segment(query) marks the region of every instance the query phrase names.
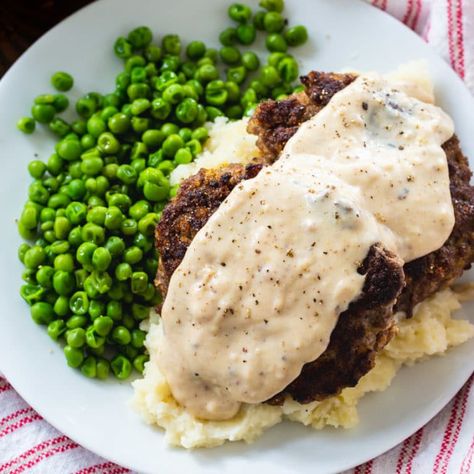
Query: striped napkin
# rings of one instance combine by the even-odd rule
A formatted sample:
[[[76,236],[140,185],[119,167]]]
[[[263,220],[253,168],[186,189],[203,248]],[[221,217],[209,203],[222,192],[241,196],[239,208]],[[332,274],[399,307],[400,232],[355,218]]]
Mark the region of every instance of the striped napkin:
[[[0,375],[0,474],[40,473],[81,474],[119,474],[132,472],[105,460],[86,450],[55,429],[21,399],[5,378]],[[385,474],[389,473],[424,474],[469,474],[474,472],[474,375],[441,413],[412,436],[381,456],[343,474]],[[474,0],[373,0],[369,2],[394,16],[418,33],[439,52],[466,83],[474,95]]]

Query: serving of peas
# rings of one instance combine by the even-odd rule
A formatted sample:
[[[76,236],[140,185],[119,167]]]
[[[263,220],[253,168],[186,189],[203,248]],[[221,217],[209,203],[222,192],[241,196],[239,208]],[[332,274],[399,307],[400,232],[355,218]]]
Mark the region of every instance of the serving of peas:
[[[283,0],[261,0],[261,10],[254,13],[247,5],[234,3],[227,10],[233,24],[219,34],[220,49],[210,48],[198,40],[183,45],[179,35],[166,33],[156,45],[151,30],[145,26],[138,27],[116,40],[113,48],[116,56],[124,61],[124,70],[115,78],[115,90],[107,95],[90,91],[75,102],[76,121],[68,122],[58,115],[69,107],[69,98],[63,94],[74,87],[74,78],[63,70],[52,75],[51,84],[58,92],[39,95],[34,99],[30,117],[23,117],[17,123],[18,129],[27,134],[34,133],[37,123],[46,125],[57,138],[53,153],[46,161],[32,160],[27,170],[32,178],[27,199],[18,221],[19,234],[27,241],[19,246],[18,255],[25,268],[20,293],[29,306],[33,321],[46,327],[51,338],[62,343],[67,364],[80,370],[86,377],[106,379],[111,371],[120,381],[128,378],[133,369],[141,373],[148,358],[140,323],[149,317],[150,308],[161,303],[161,296],[153,284],[158,263],[154,242],[154,231],[164,206],[177,193],[177,187],[170,185],[169,176],[177,165],[191,163],[201,151],[208,136],[205,124],[220,116],[235,120],[252,114],[258,102],[267,98],[280,99],[297,90],[298,63],[287,49],[305,43],[308,36],[305,26],[287,26]],[[258,33],[263,32],[269,53],[265,62],[247,47],[255,41]]]

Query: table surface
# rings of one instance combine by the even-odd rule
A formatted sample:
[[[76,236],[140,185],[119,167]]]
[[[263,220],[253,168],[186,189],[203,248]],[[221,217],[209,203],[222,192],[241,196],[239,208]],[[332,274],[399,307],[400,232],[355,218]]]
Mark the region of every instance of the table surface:
[[[23,52],[43,34],[66,17],[93,0],[0,0],[0,78]]]

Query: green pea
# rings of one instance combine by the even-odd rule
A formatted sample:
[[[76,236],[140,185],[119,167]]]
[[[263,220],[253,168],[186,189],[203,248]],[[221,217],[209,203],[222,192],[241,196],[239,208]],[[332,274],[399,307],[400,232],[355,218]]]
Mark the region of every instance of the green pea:
[[[122,326],[118,326],[113,329],[111,336],[112,340],[118,344],[122,345],[126,345],[130,343],[131,341],[131,336],[130,332],[126,327]]]
[[[127,212],[131,204],[131,199],[127,195],[120,193],[114,193],[110,194],[106,193],[106,196],[109,206],[115,206],[119,207],[122,212]]]
[[[54,269],[56,270],[60,270],[68,272],[72,272],[74,269],[74,260],[71,254],[60,254],[55,257],[54,262]]]
[[[61,193],[57,193],[50,196],[48,200],[48,207],[55,209],[61,208],[65,208],[70,202],[70,198],[65,194]]]
[[[195,74],[195,79],[196,79],[202,83],[206,83],[210,81],[218,79],[219,75],[219,73],[217,69],[214,65],[204,64],[198,68]]]
[[[131,333],[131,344],[134,348],[138,349],[143,348],[146,335],[147,334],[143,331],[136,329],[134,329]]]
[[[106,126],[107,128],[105,121],[100,117],[95,115],[91,117],[90,117],[87,122],[87,130],[89,134],[95,138],[99,137],[102,133],[106,131]]]
[[[195,99],[189,98],[185,98],[176,108],[175,113],[178,120],[183,123],[188,124],[192,122],[197,118],[198,112],[198,105]]]
[[[76,258],[86,269],[93,270],[92,261],[93,252],[97,249],[97,245],[94,243],[86,241],[79,246],[76,252]]]
[[[208,83],[205,90],[205,96],[206,100],[209,104],[217,106],[222,105],[226,102],[228,97],[228,93],[224,82],[220,80],[216,80]]]
[[[66,339],[68,345],[73,348],[81,348],[85,343],[85,331],[84,329],[79,327],[71,330],[67,332]]]
[[[85,150],[89,150],[95,146],[97,141],[96,138],[89,134],[86,134],[81,137],[80,144],[81,142],[81,147]]]
[[[26,253],[30,248],[31,247],[27,244],[25,243],[21,243],[18,249],[18,257],[21,262],[24,263],[24,258]],[[143,202],[142,200],[141,202]]]
[[[182,101],[185,97],[185,92],[182,85],[178,84],[172,84],[166,88],[163,92],[163,99],[171,104],[176,104]]]
[[[82,229],[80,226],[76,226],[78,227],[75,227],[69,232],[68,239],[69,244],[74,247],[78,247],[83,241],[82,240]]]
[[[193,158],[193,157],[192,153],[187,149],[185,148],[181,148],[176,152],[175,157],[175,162],[178,164],[187,164],[191,162]]]
[[[104,380],[108,378],[110,369],[110,365],[109,363],[106,359],[100,358],[97,360],[96,367],[96,377],[99,379]]]
[[[237,37],[237,32],[236,28],[230,27],[228,27],[220,33],[219,38],[220,43],[224,46],[231,46],[236,43]]]
[[[41,179],[46,171],[47,168],[45,163],[39,160],[32,160],[28,165],[28,171],[32,178],[37,179]]]
[[[57,298],[53,306],[53,309],[56,315],[62,317],[66,316],[69,312],[69,300],[67,296],[63,295]]]
[[[122,238],[121,238],[117,236],[111,236],[107,241],[105,245],[105,246],[109,252],[110,252],[111,256],[115,258],[119,256],[124,252],[125,248],[125,244]]]
[[[54,340],[57,341],[62,334],[66,331],[66,326],[63,320],[54,320],[49,323],[47,328],[47,332],[50,337]]]
[[[73,86],[74,81],[72,76],[65,72],[60,71],[53,74],[51,78],[51,83],[53,87],[59,91],[69,91]]]
[[[112,206],[106,209],[104,220],[104,224],[107,229],[111,230],[115,230],[119,229],[122,222],[124,218],[122,211],[116,206]]]
[[[48,172],[54,176],[56,176],[61,172],[64,163],[62,158],[58,155],[55,153],[50,156],[50,157],[47,162],[47,168]],[[47,181],[45,179],[44,183],[46,187],[47,185]]]
[[[227,102],[230,103],[235,103],[239,101],[241,93],[240,94],[240,89],[239,85],[233,82],[229,81],[225,82],[225,87],[228,95],[227,98]]]
[[[135,319],[139,321],[141,321],[149,317],[149,313],[150,309],[149,307],[141,304],[136,303],[132,303],[132,314]]]
[[[149,127],[150,126],[150,122],[149,118],[133,116],[131,120],[132,128],[136,133],[141,134],[145,132]],[[135,156],[131,156],[131,160],[135,158]]]
[[[201,154],[202,148],[201,143],[197,140],[195,139],[193,139],[186,143],[186,148],[188,148],[193,156],[194,157],[196,157],[200,152]]]
[[[161,59],[162,53],[161,48],[155,45],[149,44],[146,48],[144,52],[145,56],[149,62],[157,62]]]
[[[260,0],[259,5],[269,11],[271,11],[282,12],[284,7],[284,0]]]
[[[89,306],[89,300],[87,294],[83,291],[78,291],[72,295],[70,299],[69,304],[71,310],[74,314],[83,315],[87,313]]]
[[[95,176],[99,174],[102,170],[104,165],[103,161],[100,157],[96,156],[92,156],[90,157],[84,158],[81,164],[81,170],[85,175],[90,176]]]
[[[274,87],[278,84],[280,83],[280,76],[277,69],[275,67],[271,66],[264,66],[261,71],[261,80],[264,85],[268,87]]]
[[[88,327],[85,333],[85,341],[88,346],[92,348],[97,349],[105,345],[105,338],[97,333],[97,332],[94,325]]]
[[[95,378],[97,375],[97,363],[96,359],[92,356],[88,356],[84,361],[81,366],[80,369],[82,374],[89,378]]]
[[[115,134],[121,134],[126,132],[130,127],[130,119],[125,113],[118,112],[109,118],[107,122],[110,131]]]
[[[72,293],[75,287],[75,280],[72,274],[63,270],[59,270],[54,272],[53,279],[53,287],[57,294],[62,296],[66,296]]]
[[[144,371],[144,367],[145,363],[149,361],[149,357],[144,354],[143,354],[136,356],[133,360],[133,367],[142,375]]]
[[[74,121],[71,123],[71,128],[73,132],[80,136],[84,135],[86,132],[86,123],[83,119],[79,119]]]
[[[34,269],[40,266],[44,262],[46,258],[46,254],[43,248],[39,246],[35,245],[26,251],[24,255],[24,263],[27,268]]]
[[[45,293],[45,289],[38,285],[35,285],[31,283],[26,284],[22,286],[20,290],[20,294],[23,299],[30,305],[41,300]]]
[[[55,109],[57,113],[59,113],[67,109],[69,105],[69,100],[65,95],[61,94],[56,94],[54,97],[53,106]],[[68,130],[68,132],[64,132],[58,133],[58,129],[54,132],[61,136],[62,136],[61,133],[65,135],[68,133],[71,127],[67,123]],[[62,120],[60,118],[61,122],[66,123]]]
[[[204,56],[205,52],[206,52],[206,48],[205,44],[201,41],[191,41],[188,45],[186,49],[186,54],[188,58],[192,60],[196,60]]]
[[[92,223],[88,223],[83,226],[81,233],[81,236],[84,242],[92,242],[98,245],[104,242],[105,238],[105,233],[104,228]]]
[[[151,104],[149,100],[146,98],[137,98],[132,102],[130,112],[134,115],[139,115],[143,113],[150,108]]]
[[[115,321],[119,321],[122,317],[123,316],[123,312],[122,303],[119,301],[109,301],[107,304],[106,315],[110,318]]]
[[[147,80],[147,76],[146,69],[143,67],[134,67],[131,71],[130,78],[132,83],[137,83],[144,82]]]
[[[167,137],[163,143],[162,148],[165,155],[165,156],[172,157],[175,155],[176,151],[184,145],[184,143],[181,137],[177,134],[171,134],[171,135]]]
[[[149,129],[143,133],[142,138],[143,143],[148,147],[153,149],[158,147],[164,141],[165,137],[164,133],[160,130],[154,129]]]
[[[74,225],[80,224],[84,222],[86,218],[87,214],[87,207],[82,203],[77,201],[73,201],[67,205],[65,212],[66,216],[70,223]],[[72,184],[73,182],[69,183]]]
[[[265,14],[263,22],[264,28],[268,33],[278,33],[283,29],[285,25],[285,21],[282,15],[278,12],[274,11],[271,11]]]
[[[111,317],[107,316],[100,316],[95,319],[93,323],[93,327],[96,333],[101,336],[104,337],[108,335],[112,329],[113,325],[113,321]]]
[[[93,98],[89,97],[82,97],[77,100],[75,107],[77,112],[80,117],[84,118],[88,118],[92,116],[96,110],[97,106],[96,102]]]
[[[109,266],[111,262],[112,258],[110,252],[104,247],[99,247],[93,252],[92,259],[92,264],[96,270],[105,271]]]
[[[222,60],[225,64],[230,64],[228,65],[236,64],[240,61],[241,57],[241,54],[239,50],[233,46],[224,46],[220,49],[219,53]]]
[[[120,148],[120,144],[113,134],[109,132],[104,132],[98,137],[97,144],[99,151],[108,155],[116,154]]]
[[[75,160],[79,158],[82,152],[82,148],[80,142],[75,140],[63,140],[58,144],[57,151],[58,155],[64,160],[69,161]]]
[[[288,57],[281,60],[277,65],[277,69],[283,81],[288,83],[292,82],[298,78],[299,72],[298,64],[295,59],[291,57]]]
[[[125,236],[130,236],[134,235],[137,231],[138,228],[137,223],[134,219],[124,219],[121,224],[120,231],[121,229],[122,234],[127,235]]]
[[[192,139],[195,139],[201,142],[205,142],[207,140],[208,136],[208,132],[207,128],[203,127],[199,127],[192,131]]]
[[[148,252],[153,246],[153,245],[150,239],[144,235],[140,233],[138,233],[134,238],[133,242],[137,247],[141,248],[144,252]]]
[[[127,379],[130,375],[132,370],[132,366],[130,362],[126,357],[122,355],[117,355],[111,362],[111,367],[114,374],[117,379],[122,380]]]
[[[237,22],[242,23],[249,21],[252,13],[250,8],[246,5],[235,3],[229,6],[228,10],[228,14],[231,19]]]
[[[244,66],[238,66],[236,67],[232,67],[227,70],[226,76],[228,81],[231,81],[240,84],[245,80],[247,73],[247,72]]]
[[[253,18],[253,24],[257,30],[264,31],[264,19],[266,12],[261,10],[261,11],[256,12]]]
[[[66,218],[68,217],[57,216],[54,222],[54,231],[57,238],[62,240],[66,238],[72,226],[71,227],[71,222]]]
[[[151,106],[151,110],[150,112],[153,117],[159,120],[164,120],[168,117],[171,112],[171,104],[162,98],[157,98],[152,101]]]
[[[90,286],[95,289],[99,294],[103,294],[107,293],[110,289],[112,285],[112,280],[109,274],[105,271],[101,272],[97,271],[93,271],[87,279],[86,278],[85,286],[88,279],[88,286],[90,290]],[[86,290],[87,292],[87,287]]]
[[[34,321],[38,324],[43,324],[47,325],[48,324],[55,319],[55,316],[53,308],[51,304],[44,302],[35,302],[31,307],[31,316]]]
[[[50,251],[52,255],[56,255],[63,254],[69,251],[70,247],[70,245],[68,241],[62,240],[57,240],[50,244]]]
[[[144,272],[139,271],[141,272],[133,272],[131,279],[131,289],[133,293],[143,293],[146,289],[148,282],[148,275]]]
[[[260,64],[260,62],[258,56],[253,52],[245,52],[242,56],[242,65],[249,71],[255,71],[259,68]]]
[[[91,299],[89,303],[89,314],[94,322],[105,313],[105,305],[102,301],[94,299]]]
[[[26,134],[31,134],[35,131],[36,125],[36,123],[34,119],[30,117],[23,117],[18,120],[16,125],[17,125],[18,130]]]
[[[29,229],[33,229],[37,227],[38,223],[38,211],[36,207],[32,205],[26,205],[24,208],[20,218],[20,222],[21,222],[23,226]]]
[[[172,34],[168,34],[163,37],[162,42],[162,48],[164,52],[170,54],[175,55],[179,55],[181,51],[181,41],[178,35]]]
[[[267,48],[270,52],[286,52],[288,47],[287,43],[283,36],[279,33],[272,33],[268,35],[266,39],[265,44]]]
[[[250,24],[240,24],[237,28],[237,37],[239,42],[244,45],[248,45],[252,44],[255,40],[256,36],[256,29],[254,25]]]
[[[70,329],[83,328],[87,325],[88,321],[88,317],[83,315],[74,315],[68,319],[66,323],[67,328]]]
[[[42,104],[40,105],[36,104],[32,106],[31,112],[33,119],[40,123],[49,123],[54,117],[56,111],[53,105]]]
[[[133,246],[129,246],[124,252],[124,261],[129,264],[133,265],[139,262],[143,257],[143,252],[139,247]]]
[[[242,107],[237,104],[227,107],[225,110],[226,115],[231,119],[238,119],[242,117],[243,111]]]
[[[126,184],[134,184],[137,179],[137,174],[133,167],[129,165],[125,164],[121,165],[120,165],[117,171],[117,178],[121,181]]]
[[[79,367],[82,363],[84,359],[84,356],[82,350],[77,348],[74,348],[68,345],[67,344],[64,348],[64,352],[66,359],[67,362],[69,366],[75,368]]]
[[[91,209],[90,209],[88,213],[87,214],[87,221],[96,225],[100,226],[104,225],[107,209],[106,207],[102,206],[97,206]]]
[[[301,25],[290,27],[285,33],[284,37],[288,45],[293,47],[298,46],[303,44],[307,41],[308,37],[308,33],[306,27]]]

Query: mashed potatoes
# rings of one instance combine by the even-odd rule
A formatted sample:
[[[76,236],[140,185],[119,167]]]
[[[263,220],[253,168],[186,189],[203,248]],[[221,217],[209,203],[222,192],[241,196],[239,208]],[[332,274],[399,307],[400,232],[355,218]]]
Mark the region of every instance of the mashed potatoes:
[[[463,343],[474,335],[474,326],[467,321],[452,319],[452,313],[460,308],[460,295],[451,289],[445,289],[417,306],[413,318],[400,320],[398,333],[377,358],[375,367],[361,379],[355,388],[346,388],[337,396],[331,397],[321,402],[314,402],[304,405],[288,399],[281,408],[264,404],[245,405],[233,420],[216,422],[197,420],[189,414],[173,399],[169,386],[155,363],[156,347],[159,330],[158,320],[152,321],[146,343],[150,351],[151,361],[146,365],[144,379],[134,382],[135,393],[133,404],[148,423],[158,425],[166,430],[165,438],[170,444],[187,448],[208,447],[218,446],[226,441],[242,441],[251,442],[261,435],[264,430],[286,419],[308,425],[318,429],[328,426],[348,428],[355,426],[358,421],[357,405],[362,396],[368,392],[381,391],[386,389],[401,366],[405,364],[409,365],[427,356],[443,354],[448,348]]]

